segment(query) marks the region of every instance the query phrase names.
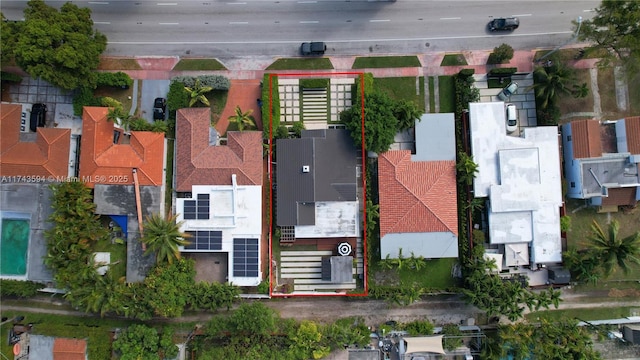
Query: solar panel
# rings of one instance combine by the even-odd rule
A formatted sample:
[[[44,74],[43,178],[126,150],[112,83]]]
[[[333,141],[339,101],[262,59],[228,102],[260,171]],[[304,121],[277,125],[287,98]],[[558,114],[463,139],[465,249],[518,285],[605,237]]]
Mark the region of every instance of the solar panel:
[[[208,220],[210,217],[210,199],[209,194],[197,194],[197,200],[185,200],[184,205],[183,218],[186,220]]]
[[[259,256],[258,247],[258,239],[254,238],[234,238],[233,249],[233,277],[257,277],[259,272],[258,263]]]
[[[183,247],[186,250],[198,250],[209,251],[222,250],[222,231],[187,231],[186,233],[192,236],[187,240],[191,243]]]

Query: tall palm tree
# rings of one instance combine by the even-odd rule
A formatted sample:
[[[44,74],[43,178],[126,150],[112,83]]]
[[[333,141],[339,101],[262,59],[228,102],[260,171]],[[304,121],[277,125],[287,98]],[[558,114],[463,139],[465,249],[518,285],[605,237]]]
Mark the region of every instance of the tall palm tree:
[[[176,223],[176,215],[170,216],[164,218],[159,214],[154,214],[147,217],[144,226],[144,236],[141,240],[147,247],[145,254],[152,253],[156,253],[156,262],[159,264],[166,261],[170,264],[175,260],[180,259],[180,255],[179,246],[189,245],[189,241],[186,240],[190,235],[180,232],[180,227],[182,223]]]
[[[466,152],[461,151],[458,154],[459,159],[456,165],[456,169],[458,173],[458,180],[463,183],[467,185],[471,185],[475,177],[478,172],[478,165],[473,161],[473,157],[468,155]]]
[[[124,112],[122,108],[109,108],[107,115],[107,120],[111,121],[121,127],[126,134],[130,132],[131,128],[131,124],[134,119],[134,117],[125,112]]]
[[[560,61],[556,61],[553,66],[547,67],[537,67],[534,71],[534,84],[532,87],[534,90],[536,98],[542,99],[541,107],[546,109],[548,105],[556,100],[558,96],[565,94],[567,95],[572,93],[571,86],[575,81],[575,74],[572,69],[564,65]]]
[[[253,111],[252,109],[245,112],[241,110],[240,106],[236,106],[235,110],[235,114],[228,118],[231,122],[236,123],[239,131],[244,131],[245,129],[252,130],[256,128],[255,118],[251,115]]]
[[[640,230],[633,234],[622,239],[618,237],[619,225],[618,220],[612,220],[608,227],[606,234],[594,218],[591,228],[592,232],[588,237],[590,244],[590,249],[599,260],[604,272],[607,276],[612,274],[615,269],[616,265],[620,268],[628,275],[631,263],[640,264]]]
[[[209,101],[204,94],[212,91],[214,87],[208,86],[202,86],[199,79],[196,79],[195,83],[193,87],[183,87],[188,94],[190,99],[189,102],[189,107],[193,107],[197,103],[199,102],[207,106],[211,106]]]

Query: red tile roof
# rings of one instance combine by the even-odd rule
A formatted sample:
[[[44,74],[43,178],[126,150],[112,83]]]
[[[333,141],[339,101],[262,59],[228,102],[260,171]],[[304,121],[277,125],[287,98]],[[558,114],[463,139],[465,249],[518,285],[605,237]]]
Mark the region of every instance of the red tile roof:
[[[86,360],[87,348],[87,344],[85,340],[79,339],[59,338],[55,338],[53,346],[53,360]]]
[[[262,133],[257,131],[227,132],[227,145],[209,145],[210,118],[210,108],[190,108],[178,110],[176,124],[176,192],[190,192],[193,185],[231,185],[231,174],[236,174],[237,185],[262,185],[263,175],[263,156]]]
[[[37,128],[35,141],[20,141],[20,127],[22,106],[17,104],[0,104],[0,176],[39,176],[46,177],[50,176],[61,177],[68,177],[71,129],[46,128]]]
[[[85,107],[83,111],[83,130],[81,142],[79,177],[84,180],[87,186],[92,187],[96,184],[111,184],[128,185],[133,184],[132,169],[136,168],[140,185],[161,186],[163,182],[164,154],[165,155],[164,134],[144,131],[132,131],[128,144],[122,143],[124,136],[121,134],[118,144],[114,144],[114,124],[107,120],[108,107]]]
[[[390,233],[449,232],[458,235],[456,180],[455,161],[423,161],[415,162],[411,161],[411,152],[407,150],[394,150],[381,154],[378,163],[379,192],[380,204],[380,237]]]
[[[603,151],[602,146],[600,124],[598,120],[580,120],[571,122],[574,159],[583,158],[601,157]]]
[[[631,117],[625,118],[625,126],[627,141],[628,151],[632,154],[640,154],[640,116]]]

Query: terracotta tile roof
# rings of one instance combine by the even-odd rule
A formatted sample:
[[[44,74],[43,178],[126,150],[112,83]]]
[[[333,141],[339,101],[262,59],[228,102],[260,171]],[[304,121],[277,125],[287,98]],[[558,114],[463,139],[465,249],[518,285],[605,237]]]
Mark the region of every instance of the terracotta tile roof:
[[[79,178],[91,181],[85,181],[86,185],[93,188],[95,184],[109,184],[128,185],[133,184],[132,173],[133,168],[138,168],[138,177],[140,185],[161,186],[163,182],[164,154],[165,154],[164,137],[163,133],[132,131],[128,144],[121,143],[124,137],[122,134],[118,144],[114,144],[114,124],[107,120],[108,107],[85,107],[83,111],[83,130],[81,144]]]
[[[571,123],[574,158],[576,159],[581,158],[590,158],[602,156],[602,148],[600,124],[597,120],[579,120]]]
[[[71,129],[46,128],[37,128],[35,141],[20,141],[20,125],[22,106],[17,104],[0,104],[0,176],[49,176],[64,177],[68,176]]]
[[[458,236],[456,181],[455,161],[425,161],[415,162],[411,161],[411,152],[407,150],[395,150],[381,154],[378,163],[380,207],[380,237],[390,233],[450,232]]]
[[[635,116],[626,118],[625,119],[625,127],[627,140],[627,144],[629,152],[633,154],[640,154],[640,116]]]
[[[628,205],[634,206],[637,202],[636,199],[636,195],[637,187],[626,187],[624,188],[612,188],[608,189],[608,197],[602,197],[602,206],[608,206],[615,205],[619,206]]]
[[[87,344],[85,340],[79,339],[59,338],[55,338],[53,346],[53,360],[86,360],[87,348]]]
[[[231,185],[231,174],[236,174],[237,185],[262,185],[263,175],[263,156],[262,133],[258,131],[232,132],[227,132],[227,145],[209,146],[210,108],[189,108],[178,110],[176,124],[176,191],[187,192],[191,191],[192,185]]]

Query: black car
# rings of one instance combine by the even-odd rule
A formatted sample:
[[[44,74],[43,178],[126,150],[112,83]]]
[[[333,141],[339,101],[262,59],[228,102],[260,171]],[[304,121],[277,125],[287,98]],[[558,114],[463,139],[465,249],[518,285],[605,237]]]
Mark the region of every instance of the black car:
[[[46,122],[46,116],[47,108],[46,104],[41,103],[37,103],[32,106],[30,118],[30,130],[34,133],[38,127],[44,127]]]
[[[156,120],[165,120],[166,104],[166,99],[164,98],[156,98],[154,101],[153,115],[153,119]]]
[[[326,49],[327,48],[325,43],[323,42],[306,42],[301,44],[301,46],[300,50],[302,55],[322,55],[325,53]]]
[[[519,27],[519,19],[514,17],[509,18],[499,18],[493,19],[490,23],[489,21],[488,27],[490,31],[513,31]]]

